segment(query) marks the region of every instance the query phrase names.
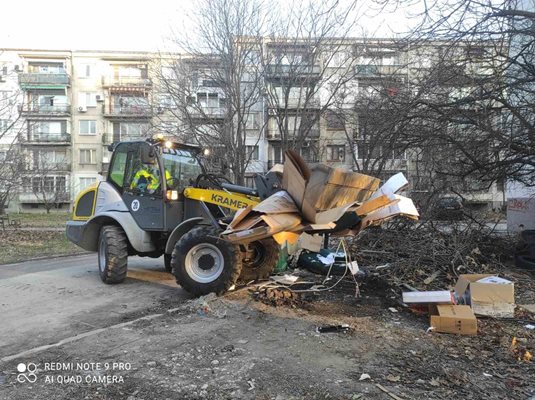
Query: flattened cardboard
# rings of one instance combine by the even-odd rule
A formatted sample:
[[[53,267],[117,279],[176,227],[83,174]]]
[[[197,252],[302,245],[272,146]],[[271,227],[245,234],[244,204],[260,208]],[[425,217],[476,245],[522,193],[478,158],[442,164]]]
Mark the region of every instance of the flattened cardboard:
[[[399,172],[391,177],[372,195],[370,199],[373,199],[382,195],[394,194],[397,193],[403,189],[408,186],[408,181],[402,172]]]
[[[285,191],[278,191],[255,206],[253,210],[257,212],[261,212],[267,214],[292,213],[298,213],[299,211],[295,203],[290,195]]]
[[[283,231],[290,230],[300,224],[301,218],[296,214],[292,214],[287,213],[283,214],[270,214],[261,216],[262,220],[266,222],[266,223],[270,228],[271,235]]]
[[[514,292],[514,284],[486,283],[477,282],[478,280],[495,275],[491,274],[464,274],[460,275],[454,290],[458,298],[462,298],[465,293],[468,290],[470,294],[470,304],[475,314],[480,315],[496,317],[513,317],[515,305]]]
[[[402,216],[416,220],[419,218],[419,214],[411,199],[406,197],[394,194],[393,196],[398,200],[395,204],[384,207],[365,216],[362,221],[362,228],[365,228],[371,225],[378,225],[396,216]]]
[[[287,150],[285,153],[285,159],[283,171],[282,188],[288,192],[299,209],[302,209],[303,205],[305,190],[306,185],[310,176],[310,170],[301,157],[295,152],[291,150]]]
[[[437,305],[437,315],[430,315],[430,324],[436,332],[460,334],[465,335],[477,335],[477,320],[471,308],[465,305]]]
[[[237,226],[251,211],[252,210],[252,206],[250,205],[245,208],[237,210],[231,222],[228,226],[229,228],[233,228]]]
[[[298,245],[301,249],[305,249],[314,252],[319,252],[322,247],[323,241],[323,236],[319,235],[310,235],[304,232],[300,236],[298,241]]]
[[[332,168],[323,164],[316,164],[311,169],[311,175],[304,195],[311,204],[313,208],[319,211],[345,206],[352,203],[365,201],[374,193],[380,184],[380,180],[374,177],[338,168]]]
[[[445,290],[447,291],[424,291],[402,292],[402,298],[403,302],[409,304],[427,304],[431,303],[446,304],[453,304],[452,292]]]
[[[383,194],[385,195],[378,196],[372,199],[366,201],[356,208],[356,213],[360,216],[364,216],[370,213],[378,210],[384,207],[395,204],[395,203],[399,202],[399,198],[396,197],[392,194]]]

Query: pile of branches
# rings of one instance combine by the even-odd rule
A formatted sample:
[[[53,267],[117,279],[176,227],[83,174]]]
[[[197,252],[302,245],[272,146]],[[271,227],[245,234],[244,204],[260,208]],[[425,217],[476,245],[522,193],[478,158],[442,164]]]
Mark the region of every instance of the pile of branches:
[[[351,246],[352,254],[360,264],[395,285],[404,283],[421,290],[443,289],[455,283],[459,274],[474,273],[486,273],[499,274],[507,270],[512,263],[515,238],[505,235],[497,235],[485,227],[468,223],[452,224],[440,226],[426,223],[417,225],[400,223],[402,224],[391,224],[375,229],[370,229],[354,240]]]

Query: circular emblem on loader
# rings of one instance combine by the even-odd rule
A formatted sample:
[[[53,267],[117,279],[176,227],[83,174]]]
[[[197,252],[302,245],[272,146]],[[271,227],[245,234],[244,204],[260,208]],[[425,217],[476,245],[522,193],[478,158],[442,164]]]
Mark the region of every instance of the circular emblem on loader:
[[[139,210],[140,206],[139,200],[136,199],[132,201],[131,206],[132,211],[134,211],[134,212]]]

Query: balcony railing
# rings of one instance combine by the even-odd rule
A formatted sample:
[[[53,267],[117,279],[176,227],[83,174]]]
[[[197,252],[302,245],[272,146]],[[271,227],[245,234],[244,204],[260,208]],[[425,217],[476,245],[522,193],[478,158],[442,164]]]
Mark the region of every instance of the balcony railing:
[[[19,83],[23,88],[26,86],[38,86],[55,85],[66,86],[70,84],[70,76],[66,73],[19,73]]]
[[[106,77],[106,76],[102,78],[102,85],[105,87],[114,87],[135,88],[139,88],[148,87],[152,86],[152,82],[150,78],[136,77]]]
[[[197,108],[193,108],[188,111],[192,118],[200,119],[204,118],[213,119],[221,119],[225,117],[227,113],[227,109],[222,107],[201,107],[203,106]]]
[[[59,133],[55,134],[49,133],[29,133],[27,143],[51,143],[55,144],[60,143],[70,143],[71,139],[71,135],[67,133]]]
[[[144,118],[148,118],[152,116],[152,108],[149,106],[131,106],[113,107],[110,109],[104,105],[103,112],[105,117],[121,117],[125,118],[130,117]]]
[[[318,128],[311,128],[311,129],[301,134],[304,138],[316,139],[320,137],[320,129]],[[276,130],[268,130],[267,133],[267,139],[270,140],[279,140],[281,139],[281,135],[279,130],[278,129]],[[289,132],[288,133],[288,137],[292,137],[294,135],[300,135],[300,133],[291,131]]]
[[[34,171],[36,170],[41,171],[47,171],[47,173],[60,172],[67,172],[71,170],[71,163],[67,162],[44,162],[36,165],[28,164],[24,165],[24,171]]]
[[[382,75],[384,76],[393,75],[406,74],[406,69],[401,65],[385,65],[365,64],[355,65],[355,71],[356,75],[364,77],[370,77]]]
[[[19,105],[19,111],[23,114],[54,115],[71,114],[71,106],[68,104],[43,105],[36,104],[29,104]]]
[[[268,78],[290,78],[288,79],[296,78],[313,77],[317,77],[321,74],[321,69],[319,65],[305,64],[286,65],[276,64],[270,64],[266,66],[266,74]]]
[[[306,99],[304,95],[303,97],[290,97],[286,100],[287,99],[277,99],[277,103],[275,104],[275,108],[281,109],[292,108],[305,109],[316,108],[320,107],[320,101],[316,98],[312,98]]]

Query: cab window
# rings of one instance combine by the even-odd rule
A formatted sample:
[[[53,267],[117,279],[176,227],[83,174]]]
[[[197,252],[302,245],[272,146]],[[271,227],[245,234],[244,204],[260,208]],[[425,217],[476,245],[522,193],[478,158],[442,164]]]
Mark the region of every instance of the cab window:
[[[143,151],[142,146],[150,146],[143,144],[132,149],[126,168],[127,172],[126,175],[127,177],[124,183],[124,188],[133,192],[133,193],[146,194],[156,194],[161,193],[161,181],[159,165],[155,156],[151,162],[142,162],[141,152]]]
[[[193,184],[199,175],[202,174],[202,169],[197,159],[190,151],[175,149],[163,149],[163,161],[165,172],[165,177],[168,189],[182,189]]]
[[[126,164],[128,155],[126,146],[119,146],[114,152],[112,163],[109,173],[109,180],[117,186],[117,187],[122,188],[123,186]]]

